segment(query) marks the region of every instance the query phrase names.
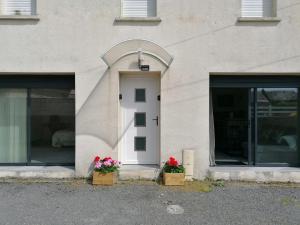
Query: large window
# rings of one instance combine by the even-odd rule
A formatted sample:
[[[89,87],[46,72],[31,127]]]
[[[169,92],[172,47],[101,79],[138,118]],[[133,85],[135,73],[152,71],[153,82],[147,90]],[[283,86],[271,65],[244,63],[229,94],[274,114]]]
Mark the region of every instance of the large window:
[[[122,0],[122,17],[155,17],[156,15],[156,0]]]
[[[212,105],[214,134],[210,137],[215,139],[215,159],[217,165],[229,165],[233,164],[238,165],[275,166],[300,166],[300,161],[299,135],[300,133],[299,115],[300,103],[300,78],[284,77],[247,77],[243,78],[238,76],[220,77],[215,76],[211,81]]]
[[[48,165],[74,165],[75,159],[75,102],[74,77],[43,77],[37,76],[33,77],[21,76],[20,77],[10,76],[6,77],[0,76],[0,164]]]
[[[255,17],[259,18],[268,17],[275,17],[276,15],[276,0],[240,0],[242,1],[241,14],[242,17]]]
[[[0,0],[0,15],[35,15],[36,13],[36,0]]]

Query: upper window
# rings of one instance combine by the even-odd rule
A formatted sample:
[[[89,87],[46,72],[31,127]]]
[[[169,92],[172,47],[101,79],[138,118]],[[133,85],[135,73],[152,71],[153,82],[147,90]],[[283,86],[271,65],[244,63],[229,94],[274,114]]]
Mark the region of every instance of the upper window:
[[[156,0],[122,0],[122,17],[156,17]]]
[[[275,17],[276,15],[276,0],[242,0],[242,7],[241,11],[242,17],[252,17],[256,18],[271,17]]]
[[[35,0],[0,0],[0,15],[35,15],[36,13],[36,4]]]

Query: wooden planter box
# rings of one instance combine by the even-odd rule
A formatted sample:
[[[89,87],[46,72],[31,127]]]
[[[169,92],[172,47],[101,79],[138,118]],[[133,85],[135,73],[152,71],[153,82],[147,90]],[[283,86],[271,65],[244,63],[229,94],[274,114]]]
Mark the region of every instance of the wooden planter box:
[[[183,186],[185,181],[185,174],[183,173],[163,173],[163,177],[164,185],[171,186]]]
[[[102,174],[104,173],[96,172],[94,170],[93,175],[93,179],[92,184],[95,185],[114,185],[117,181],[117,174],[116,172],[112,173]]]

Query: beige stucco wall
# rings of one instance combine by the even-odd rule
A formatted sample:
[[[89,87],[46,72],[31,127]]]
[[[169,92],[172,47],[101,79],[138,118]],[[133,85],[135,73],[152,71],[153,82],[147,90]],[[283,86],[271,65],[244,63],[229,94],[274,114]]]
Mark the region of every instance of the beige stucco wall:
[[[163,47],[174,57],[173,65],[162,75],[161,128],[161,142],[162,162],[170,155],[180,158],[182,149],[195,149],[195,178],[205,178],[209,164],[209,72],[300,72],[300,0],[278,0],[278,15],[281,19],[281,23],[236,23],[240,13],[240,0],[158,0],[158,16],[162,18],[162,23],[153,23],[131,22],[115,23],[114,19],[120,15],[120,0],[38,0],[37,11],[41,21],[13,20],[0,20],[0,72],[76,72],[76,171],[78,176],[86,176],[92,159],[97,154],[118,156],[118,70],[134,70],[135,56],[125,58],[109,69],[101,59],[102,55],[117,43],[134,38],[151,40]],[[153,58],[147,58],[153,70],[163,69],[163,65]]]

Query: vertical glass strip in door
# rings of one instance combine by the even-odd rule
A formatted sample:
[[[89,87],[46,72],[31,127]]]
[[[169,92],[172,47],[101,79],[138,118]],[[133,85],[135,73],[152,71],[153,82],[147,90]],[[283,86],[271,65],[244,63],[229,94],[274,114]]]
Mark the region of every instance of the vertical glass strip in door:
[[[0,163],[27,163],[27,89],[0,89]]]

